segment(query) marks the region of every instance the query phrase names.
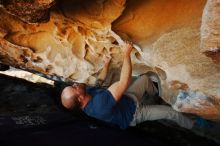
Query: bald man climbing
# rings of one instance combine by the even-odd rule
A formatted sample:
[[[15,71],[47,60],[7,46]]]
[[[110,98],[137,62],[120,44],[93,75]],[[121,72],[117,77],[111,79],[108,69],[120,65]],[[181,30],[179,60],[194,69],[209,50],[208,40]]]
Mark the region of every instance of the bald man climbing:
[[[68,109],[79,108],[83,110],[87,115],[98,119],[114,125],[118,126],[123,129],[127,128],[129,126],[134,126],[142,122],[149,120],[168,119],[174,121],[179,125],[188,129],[191,129],[193,126],[193,121],[180,113],[173,110],[171,107],[163,105],[143,105],[142,100],[144,93],[147,92],[148,96],[153,97],[159,92],[147,75],[141,75],[130,87],[131,74],[132,70],[131,59],[130,55],[132,50],[132,43],[127,43],[122,47],[123,57],[123,63],[121,72],[120,76],[120,80],[114,83],[107,89],[96,87],[87,87],[83,84],[78,83],[71,86],[65,87],[61,95],[61,99],[63,106]],[[103,70],[102,79],[103,81],[107,73],[110,60],[105,59],[105,66]]]

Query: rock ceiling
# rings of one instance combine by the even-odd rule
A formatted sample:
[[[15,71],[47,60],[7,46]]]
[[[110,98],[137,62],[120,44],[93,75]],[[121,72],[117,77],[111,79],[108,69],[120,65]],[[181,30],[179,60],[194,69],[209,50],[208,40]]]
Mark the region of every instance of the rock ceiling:
[[[132,53],[133,75],[138,75],[149,71],[157,73],[160,77],[162,89],[162,98],[175,109],[182,112],[193,113],[211,119],[220,119],[220,44],[220,13],[219,15],[220,4],[218,0],[171,0],[167,1],[161,0],[80,0],[62,0],[58,1],[48,0],[0,0],[0,61],[5,64],[24,69],[58,77],[65,81],[69,80],[93,84],[96,78],[103,66],[102,58],[104,54],[111,55],[112,59],[107,82],[112,82],[118,78],[122,62],[120,46],[124,40],[129,40],[135,43],[135,47]],[[189,95],[184,98],[180,97],[182,93]]]

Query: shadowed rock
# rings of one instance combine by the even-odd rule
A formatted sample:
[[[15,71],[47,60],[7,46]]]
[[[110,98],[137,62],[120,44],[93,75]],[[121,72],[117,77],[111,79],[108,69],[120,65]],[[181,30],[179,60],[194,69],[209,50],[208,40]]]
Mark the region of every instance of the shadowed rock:
[[[30,23],[45,22],[49,20],[49,8],[53,5],[55,4],[54,0],[1,0],[0,4],[2,4],[5,9],[11,14],[26,22]]]

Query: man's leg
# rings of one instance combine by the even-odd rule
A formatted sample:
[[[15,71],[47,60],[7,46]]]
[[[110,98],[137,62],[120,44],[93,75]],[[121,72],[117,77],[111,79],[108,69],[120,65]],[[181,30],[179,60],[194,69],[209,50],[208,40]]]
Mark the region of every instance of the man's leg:
[[[126,92],[126,94],[131,95],[135,95],[139,102],[140,102],[145,92],[147,92],[149,96],[153,97],[158,91],[156,87],[154,86],[153,82],[149,79],[147,75],[143,75],[139,77],[138,76],[138,80],[137,78],[128,89]]]
[[[169,106],[161,105],[149,105],[147,106],[142,106],[138,107],[134,116],[134,118],[130,125],[133,126],[134,126],[137,124],[141,123],[145,121],[155,120],[166,119],[171,120],[175,122],[180,126],[185,128],[190,129],[192,128],[194,123],[192,120],[185,116],[181,113],[176,111],[170,107]]]

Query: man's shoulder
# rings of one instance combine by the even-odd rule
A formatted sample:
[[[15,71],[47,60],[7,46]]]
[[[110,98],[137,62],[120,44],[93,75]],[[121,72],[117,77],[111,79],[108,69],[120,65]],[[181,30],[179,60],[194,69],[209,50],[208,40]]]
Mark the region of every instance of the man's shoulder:
[[[100,87],[94,86],[89,86],[86,88],[87,92],[96,92],[94,93],[100,92],[106,90],[106,89]]]

